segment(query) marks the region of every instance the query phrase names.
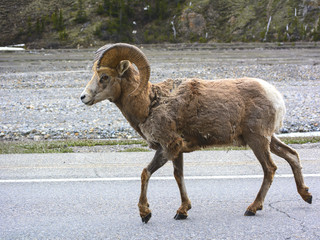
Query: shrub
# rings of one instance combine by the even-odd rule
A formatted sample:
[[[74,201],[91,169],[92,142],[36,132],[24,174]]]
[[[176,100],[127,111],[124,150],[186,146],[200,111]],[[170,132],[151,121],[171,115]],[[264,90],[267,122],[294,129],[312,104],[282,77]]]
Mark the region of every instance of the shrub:
[[[66,31],[64,30],[62,31],[60,31],[59,34],[59,39],[60,41],[64,41],[68,39],[68,35]]]

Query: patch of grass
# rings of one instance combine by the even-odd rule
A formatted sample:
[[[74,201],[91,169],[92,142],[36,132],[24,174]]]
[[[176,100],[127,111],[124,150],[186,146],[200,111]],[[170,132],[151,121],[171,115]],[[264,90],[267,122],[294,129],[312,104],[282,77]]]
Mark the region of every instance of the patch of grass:
[[[282,141],[287,144],[300,144],[311,143],[315,143],[320,142],[320,137],[301,137],[287,138],[283,137],[285,138],[280,138],[281,140]]]
[[[142,147],[134,147],[123,150],[120,152],[146,152],[151,150],[144,148],[149,145],[143,140],[62,140],[60,141],[42,141],[36,142],[32,141],[28,142],[1,142],[0,147],[0,154],[11,154],[34,153],[69,153],[73,152],[72,147],[92,147],[96,146],[117,145],[139,145]],[[282,141],[287,144],[296,144],[315,143],[320,142],[320,137],[298,137],[294,138],[281,138]],[[248,147],[226,146],[222,146],[220,147],[211,147],[202,149],[208,151],[223,150],[227,151],[232,150],[245,150],[249,149]]]
[[[118,151],[121,152],[149,152],[152,150],[144,148],[135,147],[133,148],[129,148],[124,150]]]
[[[69,153],[73,152],[72,147],[88,147],[110,145],[129,145],[138,144],[144,147],[148,146],[144,140],[64,140],[60,141],[50,141],[28,142],[1,142],[0,147],[0,154],[11,154],[34,153]]]
[[[203,148],[202,151],[219,151],[224,150],[222,151],[238,150],[247,150],[251,148],[244,146],[240,147],[236,146],[219,146],[217,147],[213,147]]]
[[[139,144],[142,146],[148,146],[147,143],[143,140],[70,140],[66,141],[63,141],[71,147],[75,147],[80,146],[78,147],[85,146],[89,147],[96,146],[115,145],[128,145]]]
[[[29,142],[25,143],[19,142],[3,142],[0,146],[0,154],[11,154],[32,153],[69,153],[74,151],[64,142]]]
[[[288,138],[284,137],[280,137],[280,140],[286,144],[298,144],[315,143],[320,142],[320,137],[315,137],[309,136],[311,137],[290,137]],[[202,150],[207,151],[216,151],[223,150],[227,151],[234,150],[246,150],[251,149],[247,146],[240,147],[236,146],[220,146],[216,147],[211,147],[202,149]]]

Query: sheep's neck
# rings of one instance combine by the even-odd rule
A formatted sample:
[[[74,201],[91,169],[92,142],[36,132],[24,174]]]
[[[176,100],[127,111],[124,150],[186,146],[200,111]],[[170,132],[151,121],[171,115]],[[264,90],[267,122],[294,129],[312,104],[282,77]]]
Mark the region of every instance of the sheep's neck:
[[[128,121],[133,128],[141,135],[143,136],[139,128],[139,124],[144,122],[148,116],[149,115],[150,99],[149,95],[150,93],[151,87],[151,83],[149,82],[147,87],[140,95],[136,96],[130,96],[131,91],[130,89],[130,93],[128,93],[124,92],[121,97],[120,101],[116,102],[117,107],[119,108],[124,116]]]

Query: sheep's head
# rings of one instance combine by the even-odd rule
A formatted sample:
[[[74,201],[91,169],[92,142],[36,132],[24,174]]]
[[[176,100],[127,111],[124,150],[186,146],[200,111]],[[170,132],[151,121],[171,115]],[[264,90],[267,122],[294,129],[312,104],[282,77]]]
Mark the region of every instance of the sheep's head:
[[[121,80],[126,71],[130,68],[132,61],[137,67],[140,74],[140,82],[138,87],[129,94],[133,96],[138,95],[147,87],[150,75],[150,66],[144,54],[137,47],[127,44],[120,43],[112,45],[106,45],[102,47],[97,51],[93,68],[93,75],[82,94],[81,97],[82,102],[88,105],[92,105],[96,103],[107,99],[114,103],[120,96],[122,91],[121,86]]]
[[[121,93],[121,77],[130,66],[130,62],[128,60],[124,60],[119,63],[119,65],[114,69],[107,67],[103,67],[97,68],[97,60],[94,64],[93,69],[93,75],[91,79],[87,85],[84,91],[81,95],[82,102],[88,105],[92,105],[96,103],[107,99],[112,102],[116,101],[119,97]]]

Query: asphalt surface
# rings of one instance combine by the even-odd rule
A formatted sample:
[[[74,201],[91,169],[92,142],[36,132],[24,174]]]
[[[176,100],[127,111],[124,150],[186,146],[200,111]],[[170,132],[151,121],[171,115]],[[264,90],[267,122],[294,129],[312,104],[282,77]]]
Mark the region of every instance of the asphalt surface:
[[[152,176],[149,186],[148,197],[153,216],[147,225],[141,222],[137,205],[140,191],[140,173],[152,158],[153,153],[95,153],[0,155],[0,239],[320,239],[320,149],[299,149],[306,183],[313,195],[313,202],[310,206],[302,200],[296,190],[290,167],[285,161],[274,156],[278,169],[274,182],[266,198],[264,208],[254,217],[243,217],[246,207],[254,200],[262,181],[262,170],[251,151],[201,151],[185,154],[185,168],[186,186],[193,205],[186,220],[177,221],[172,218],[180,204],[180,198],[177,186],[172,176],[173,168],[170,162]]]

